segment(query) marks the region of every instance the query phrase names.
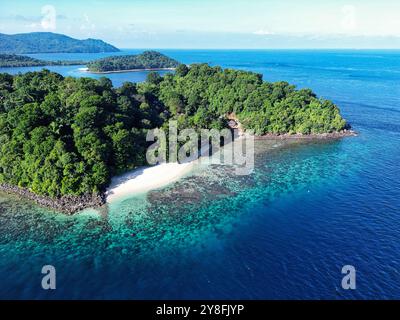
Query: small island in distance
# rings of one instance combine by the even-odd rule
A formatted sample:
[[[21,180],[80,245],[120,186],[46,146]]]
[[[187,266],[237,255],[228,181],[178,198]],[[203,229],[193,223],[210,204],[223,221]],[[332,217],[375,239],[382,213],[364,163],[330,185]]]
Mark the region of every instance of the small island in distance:
[[[124,72],[135,71],[150,70],[154,71],[159,70],[173,70],[181,64],[179,62],[167,56],[155,51],[146,51],[141,54],[137,55],[132,55],[114,56],[101,59],[90,62],[87,66],[89,72],[94,73],[103,73]]]

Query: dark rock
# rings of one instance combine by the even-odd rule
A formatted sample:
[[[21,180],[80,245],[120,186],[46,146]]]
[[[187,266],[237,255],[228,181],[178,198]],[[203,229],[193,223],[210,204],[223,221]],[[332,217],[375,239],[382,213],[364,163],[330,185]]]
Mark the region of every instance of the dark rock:
[[[27,189],[3,183],[0,183],[0,191],[4,192],[18,195],[26,199],[33,201],[39,205],[48,208],[65,213],[70,215],[87,208],[94,208],[103,206],[106,202],[106,198],[104,193],[92,194],[87,194],[80,196],[74,196],[70,195],[57,198],[53,198],[46,196],[36,194]]]
[[[296,140],[315,140],[334,139],[338,139],[346,137],[357,136],[357,132],[347,129],[342,130],[344,131],[337,132],[318,134],[266,134],[262,136],[255,136],[255,140],[274,140],[278,139],[283,140],[288,140],[292,139]]]

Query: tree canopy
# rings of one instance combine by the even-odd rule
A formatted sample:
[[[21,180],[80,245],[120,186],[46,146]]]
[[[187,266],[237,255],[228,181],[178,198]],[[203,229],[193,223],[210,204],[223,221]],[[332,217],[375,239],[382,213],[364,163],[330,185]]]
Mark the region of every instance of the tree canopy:
[[[262,75],[250,72],[227,69],[223,70],[219,67],[211,67],[206,64],[197,64],[190,67],[180,66],[176,71],[175,75],[169,74],[165,75],[162,82],[158,85],[159,97],[173,117],[179,120],[182,125],[193,126],[220,127],[220,119],[226,119],[228,114],[235,114],[245,129],[251,129],[258,135],[270,133],[278,134],[291,133],[314,134],[341,131],[347,124],[341,116],[338,107],[328,100],[320,99],[309,89],[296,90],[296,88],[286,82],[269,83],[262,81]]]
[[[144,95],[138,95],[136,85],[128,82],[118,89],[113,88],[110,80],[105,78],[98,80],[86,78],[64,78],[60,75],[45,70],[40,72],[30,72],[22,75],[12,76],[5,74],[0,74],[0,149],[0,181],[28,188],[36,193],[56,197],[67,194],[76,195],[102,191],[108,184],[112,175],[144,164],[146,147],[144,130],[162,125],[161,110],[157,106],[149,107],[149,102]]]

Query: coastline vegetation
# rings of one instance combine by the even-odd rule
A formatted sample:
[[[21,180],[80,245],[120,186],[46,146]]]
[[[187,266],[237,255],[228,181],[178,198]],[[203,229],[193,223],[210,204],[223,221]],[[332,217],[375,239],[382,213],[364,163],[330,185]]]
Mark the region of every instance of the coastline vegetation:
[[[0,67],[24,67],[47,66],[59,66],[80,65],[84,65],[87,63],[83,61],[49,61],[41,60],[33,58],[26,56],[11,54],[0,54]]]
[[[127,82],[115,89],[108,77],[99,79],[63,77],[47,70],[16,75],[0,74],[0,183],[5,183],[28,189],[37,194],[55,198],[67,195],[79,196],[86,194],[103,192],[110,182],[112,176],[145,164],[145,155],[147,147],[146,134],[149,129],[168,126],[168,120],[177,120],[179,128],[193,127],[198,128],[227,128],[229,115],[235,114],[245,129],[252,129],[259,135],[270,133],[280,134],[289,133],[315,134],[342,131],[346,126],[346,122],[340,115],[339,110],[332,102],[320,99],[309,89],[299,90],[285,82],[271,83],[263,82],[261,75],[249,72],[210,67],[206,63],[189,66],[179,65],[174,74],[168,74],[162,77],[155,73],[150,73],[146,82],[137,84]]]
[[[309,89],[296,90],[295,86],[291,85],[286,82],[269,83],[262,80],[262,75],[250,72],[212,67],[206,64],[200,64],[189,67],[181,64],[177,69],[175,74],[168,74],[158,81],[152,81],[153,90],[158,95],[172,117],[183,127],[214,128],[220,128],[225,125],[227,115],[234,113],[246,130],[253,130],[256,135],[263,135],[268,133],[279,134],[318,134],[342,131],[346,126],[346,121],[341,117],[339,109],[331,101],[320,99]]]

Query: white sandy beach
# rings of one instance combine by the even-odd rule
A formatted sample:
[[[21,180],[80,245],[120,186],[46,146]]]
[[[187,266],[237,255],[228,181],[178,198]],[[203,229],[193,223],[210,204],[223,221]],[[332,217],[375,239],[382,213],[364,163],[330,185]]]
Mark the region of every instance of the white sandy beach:
[[[151,190],[163,187],[178,180],[187,174],[193,169],[194,162],[182,164],[174,163],[168,163],[145,168],[140,168],[127,173],[121,176],[116,177],[112,179],[112,182],[106,193],[107,197],[107,203],[111,203],[117,200],[128,196],[147,192]]]
[[[173,71],[177,69],[175,68],[155,68],[135,69],[129,69],[121,70],[96,72],[97,71],[90,71],[89,68],[85,67],[87,68],[79,68],[79,71],[93,74],[104,74],[123,73],[139,72],[152,71]]]

